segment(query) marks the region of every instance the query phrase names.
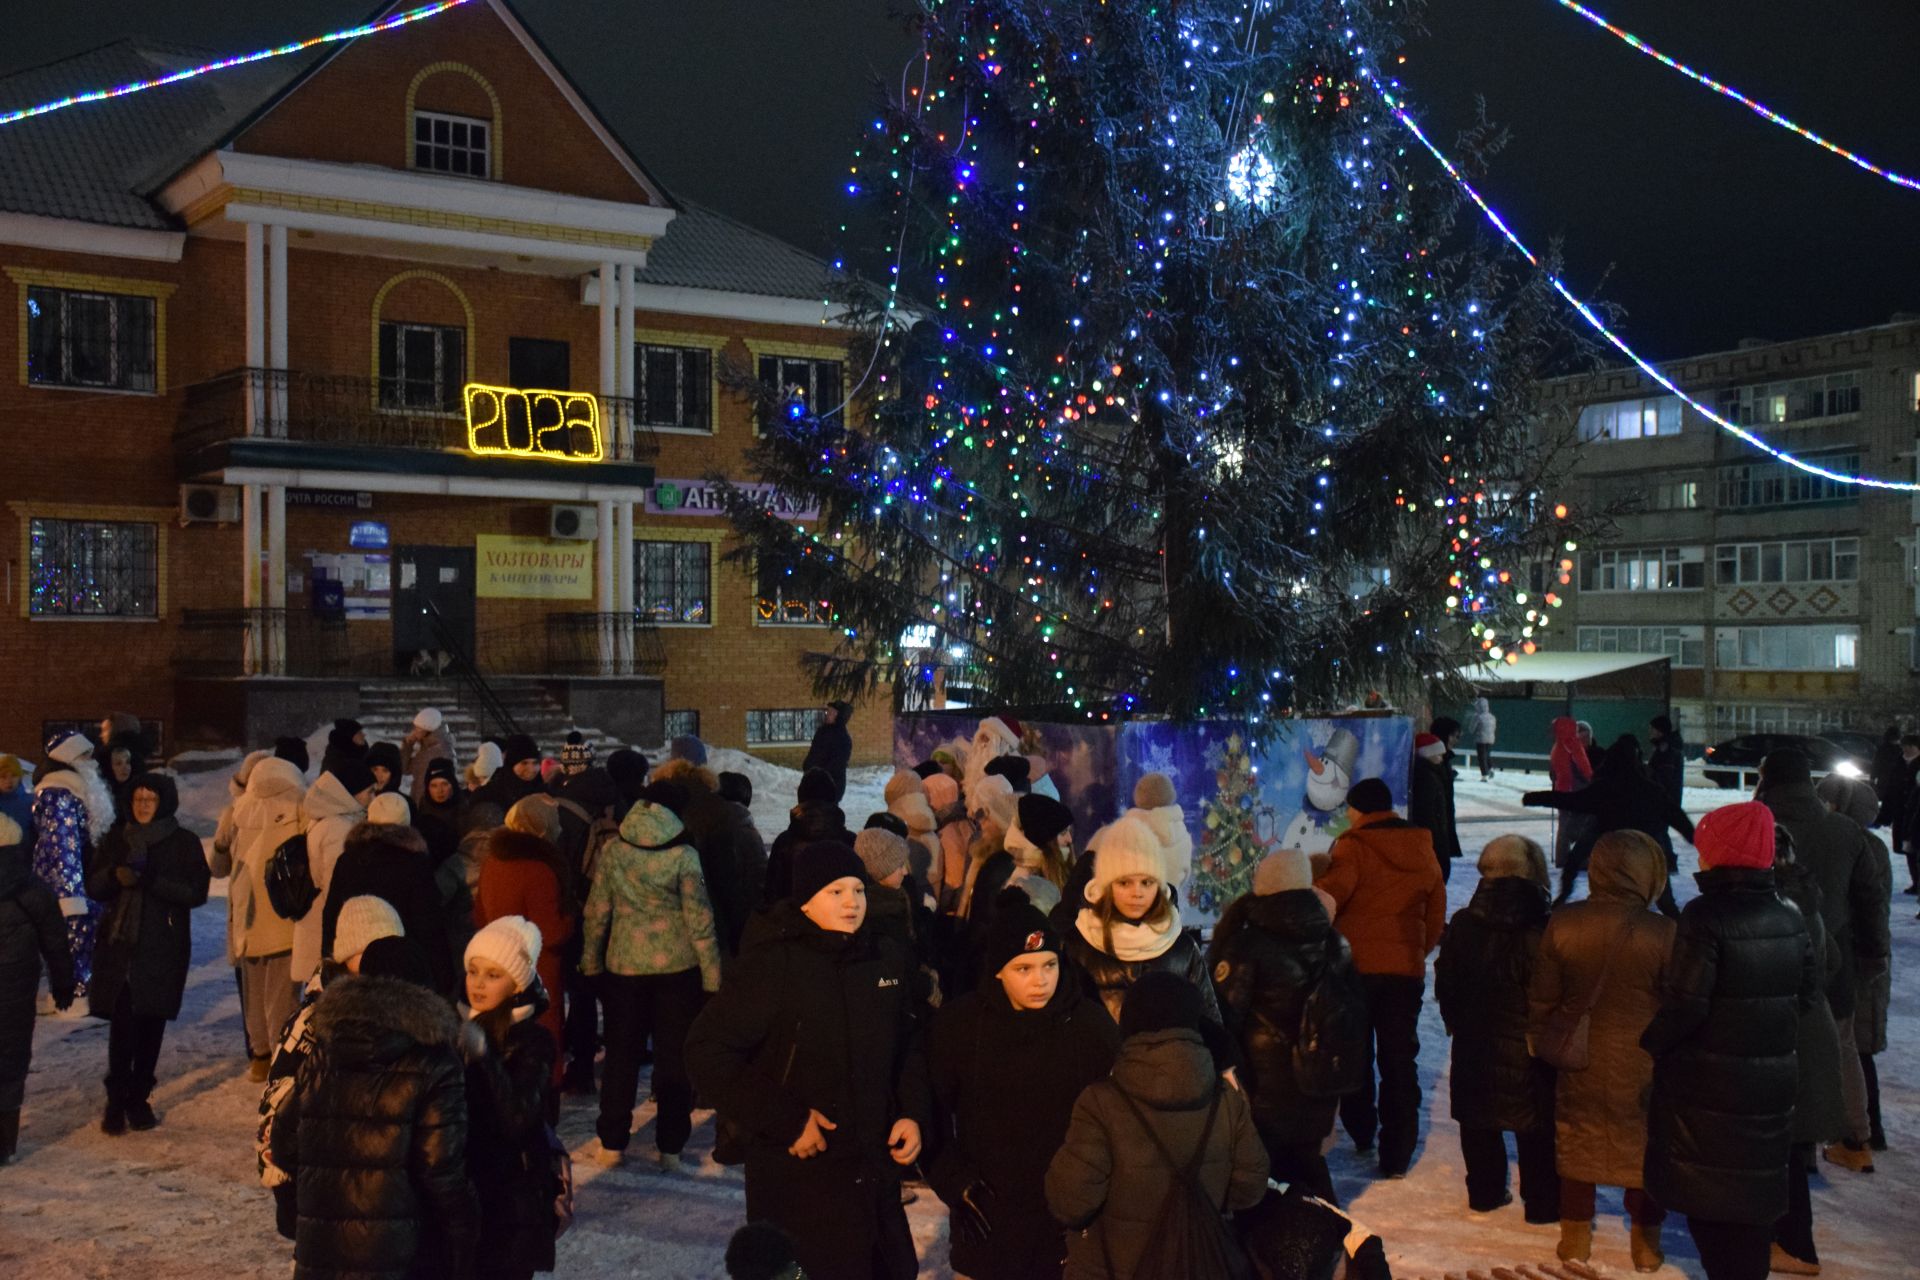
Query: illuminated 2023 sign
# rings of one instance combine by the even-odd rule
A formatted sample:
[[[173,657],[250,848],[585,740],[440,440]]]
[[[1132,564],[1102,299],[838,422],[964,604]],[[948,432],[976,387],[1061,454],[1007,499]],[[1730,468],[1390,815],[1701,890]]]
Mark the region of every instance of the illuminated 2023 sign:
[[[590,462],[602,460],[605,454],[597,398],[587,393],[544,390],[527,390],[468,383],[464,389],[469,448],[474,454],[541,458],[559,461]]]

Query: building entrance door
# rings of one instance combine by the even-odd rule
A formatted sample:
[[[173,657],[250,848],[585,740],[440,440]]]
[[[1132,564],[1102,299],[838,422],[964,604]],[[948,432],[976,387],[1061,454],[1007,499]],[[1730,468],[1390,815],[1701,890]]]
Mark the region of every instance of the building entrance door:
[[[393,645],[397,668],[410,673],[440,675],[450,671],[457,653],[449,652],[448,639],[458,646],[458,653],[472,658],[475,641],[475,548],[413,545],[397,547],[394,552],[395,573],[392,600]]]

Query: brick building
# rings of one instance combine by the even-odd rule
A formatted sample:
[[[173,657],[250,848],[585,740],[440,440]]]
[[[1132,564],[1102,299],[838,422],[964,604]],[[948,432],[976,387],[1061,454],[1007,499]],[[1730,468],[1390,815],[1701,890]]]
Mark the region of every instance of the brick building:
[[[8,419],[5,513],[16,525],[0,632],[0,748],[34,753],[47,726],[125,710],[156,723],[168,745],[306,731],[328,714],[351,714],[368,682],[472,666],[494,688],[532,684],[578,721],[643,744],[678,731],[796,759],[817,707],[797,659],[832,640],[820,602],[790,598],[778,565],[749,572],[720,561],[729,537],[706,475],[740,479],[756,425],[748,401],[722,386],[723,367],[749,369],[825,406],[845,399],[847,336],[825,301],[826,265],[716,213],[673,200],[611,131],[503,0],[486,0],[392,32],[0,128],[0,261],[15,302],[0,311],[0,342],[16,353],[16,376],[0,380],[0,411]],[[0,102],[17,105],[162,74],[203,60],[201,52],[126,40],[0,81]],[[887,756],[890,719],[883,705],[855,717],[856,760]],[[487,695],[448,681],[447,699]]]
[[[1611,531],[1579,549],[1549,644],[1591,652],[1663,654],[1671,660],[1674,708],[1689,739],[1697,743],[1749,732],[1879,731],[1887,722],[1920,714],[1920,640],[1916,639],[1915,537],[1920,510],[1912,495],[1841,484],[1788,467],[1708,422],[1632,368],[1549,383],[1545,399],[1581,444],[1571,484],[1572,499],[1585,511],[1616,510]],[[1920,317],[1899,316],[1887,324],[1784,343],[1746,342],[1737,349],[1669,362],[1662,370],[1692,396],[1771,443],[1839,473],[1912,479],[1920,405]]]

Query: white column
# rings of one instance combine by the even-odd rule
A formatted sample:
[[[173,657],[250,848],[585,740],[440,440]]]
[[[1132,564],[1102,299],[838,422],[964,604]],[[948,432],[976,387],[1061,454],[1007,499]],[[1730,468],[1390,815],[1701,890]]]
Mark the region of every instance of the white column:
[[[630,500],[615,504],[618,525],[616,554],[614,558],[616,579],[616,640],[619,658],[619,673],[625,675],[633,674],[635,651],[634,619],[635,613],[634,578],[634,506]]]
[[[616,266],[610,262],[603,262],[599,268],[599,394],[601,398],[603,445],[609,457],[617,456],[614,446],[624,414],[623,407],[614,399],[619,394],[615,355],[617,348],[617,291],[615,281]]]
[[[267,632],[266,672],[276,675],[287,675],[286,618],[287,597],[286,558],[286,485],[272,485],[265,488],[267,545],[265,606],[272,611]]]
[[[631,461],[634,456],[632,447],[634,422],[637,411],[637,384],[635,374],[635,295],[634,268],[630,265],[616,265],[616,281],[618,292],[618,328],[615,362],[618,378],[618,395],[628,402],[627,411],[621,415],[618,457]]]
[[[287,228],[281,224],[268,227],[268,367],[277,372],[269,381],[270,389],[271,420],[275,425],[276,434],[285,434],[287,420],[288,394],[285,372],[288,366],[288,319]]]
[[[612,619],[617,610],[616,567],[616,531],[614,527],[614,502],[602,500],[597,503],[595,557],[596,579],[596,610],[600,616],[596,628],[600,674],[613,674],[616,649]]]
[[[242,590],[241,595],[242,608],[249,611],[260,608],[261,562],[260,485],[241,485]],[[250,675],[259,672],[262,636],[253,616],[249,613],[244,631],[243,673]]]
[[[265,237],[263,226],[250,222],[245,225],[244,259],[245,281],[245,358],[249,372],[246,376],[247,402],[247,427],[249,435],[259,433],[265,407],[260,395],[261,388],[252,371],[264,367],[266,362],[266,307],[263,250]]]

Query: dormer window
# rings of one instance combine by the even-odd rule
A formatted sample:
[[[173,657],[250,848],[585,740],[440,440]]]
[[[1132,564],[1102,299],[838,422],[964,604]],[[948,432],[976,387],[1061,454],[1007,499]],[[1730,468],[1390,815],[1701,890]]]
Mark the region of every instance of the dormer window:
[[[414,116],[413,168],[485,179],[490,177],[490,125],[488,121],[462,116],[426,111],[415,111]]]

